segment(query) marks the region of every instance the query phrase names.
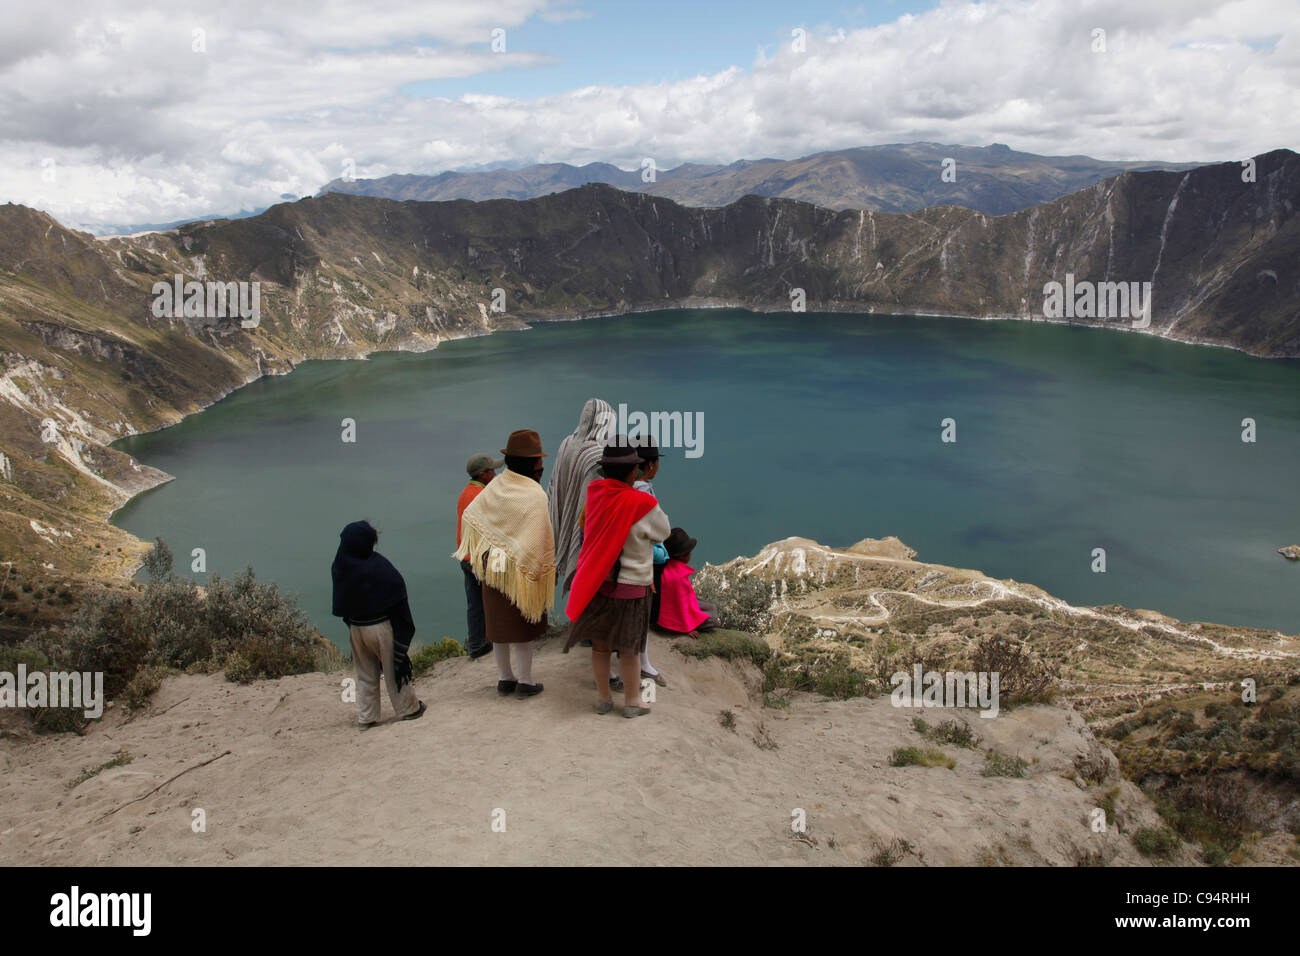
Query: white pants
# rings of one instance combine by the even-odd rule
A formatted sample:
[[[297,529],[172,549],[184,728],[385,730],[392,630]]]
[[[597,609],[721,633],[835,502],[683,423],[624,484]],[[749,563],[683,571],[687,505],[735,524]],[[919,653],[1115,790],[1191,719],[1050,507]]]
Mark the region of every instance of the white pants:
[[[408,682],[399,690],[396,685],[394,674],[394,642],[391,622],[385,621],[378,624],[362,626],[350,625],[350,635],[353,661],[357,684],[357,701],[359,724],[377,723],[381,712],[379,681],[382,672],[396,717],[404,717],[420,709],[413,682]]]

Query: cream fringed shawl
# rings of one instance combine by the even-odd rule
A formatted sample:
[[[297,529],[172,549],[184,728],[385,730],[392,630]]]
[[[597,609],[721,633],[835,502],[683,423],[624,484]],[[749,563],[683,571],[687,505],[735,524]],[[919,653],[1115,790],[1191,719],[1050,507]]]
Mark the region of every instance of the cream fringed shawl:
[[[556,578],[554,540],[546,493],[537,481],[507,470],[487,484],[462,513],[462,541],[454,557],[470,562],[474,574],[479,581],[505,594],[529,623],[536,623],[553,604]]]

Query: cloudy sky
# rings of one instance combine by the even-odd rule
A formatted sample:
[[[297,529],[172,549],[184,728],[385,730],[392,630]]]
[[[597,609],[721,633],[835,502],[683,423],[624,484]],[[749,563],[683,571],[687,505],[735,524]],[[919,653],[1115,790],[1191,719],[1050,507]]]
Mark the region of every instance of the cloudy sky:
[[[790,158],[828,149],[916,140],[971,145],[1001,142],[1029,152],[1172,161],[1236,159],[1300,141],[1300,4],[1295,0],[996,0],[990,2],[705,0],[418,0],[234,0],[214,2],[0,0],[0,199],[43,208],[68,225],[100,231],[108,224],[155,223],[261,208],[285,197],[307,196],[353,167],[357,177],[440,171],[499,162],[609,162],[631,170],[651,156],[658,167],[767,157]]]

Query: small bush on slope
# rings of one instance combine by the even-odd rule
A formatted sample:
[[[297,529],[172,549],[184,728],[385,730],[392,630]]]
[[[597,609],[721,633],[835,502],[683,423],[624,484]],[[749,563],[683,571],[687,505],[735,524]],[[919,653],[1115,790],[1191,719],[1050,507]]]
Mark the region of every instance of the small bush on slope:
[[[725,577],[721,572],[708,568],[696,575],[694,584],[699,600],[715,604],[720,625],[725,628],[757,634],[764,634],[772,625],[772,599],[771,586],[766,582],[752,576],[734,575]]]
[[[150,553],[150,581],[141,592],[90,592],[63,627],[42,632],[34,649],[51,669],[104,673],[104,695],[137,709],[145,705],[168,669],[224,669],[229,680],[243,682],[341,666],[344,657],[309,624],[294,597],[282,594],[275,585],[258,583],[251,567],[227,580],[215,574],[202,594],[195,584],[170,573],[171,555],[160,539]],[[37,724],[48,729],[79,729],[83,721],[62,720],[63,710],[36,711]]]
[[[934,748],[909,747],[896,748],[890,756],[890,765],[896,767],[910,766],[914,765],[926,767],[945,767],[950,770],[955,768],[957,762],[942,751]]]
[[[445,637],[437,644],[422,648],[411,658],[413,673],[415,677],[420,677],[431,671],[438,663],[451,658],[468,655],[463,645],[451,638]]]

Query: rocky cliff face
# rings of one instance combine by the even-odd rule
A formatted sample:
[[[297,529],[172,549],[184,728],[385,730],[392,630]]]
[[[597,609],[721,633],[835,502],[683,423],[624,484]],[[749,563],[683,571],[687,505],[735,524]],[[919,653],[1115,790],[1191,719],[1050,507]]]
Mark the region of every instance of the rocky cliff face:
[[[796,201],[748,196],[721,208],[687,208],[661,198],[595,185],[527,201],[407,202],[334,194],[277,206],[254,218],[191,224],[174,231],[100,241],[63,228],[44,213],[14,205],[0,207],[0,402],[3,490],[10,504],[0,519],[3,539],[20,558],[49,563],[50,540],[25,529],[33,514],[50,527],[68,527],[71,513],[99,528],[101,552],[115,554],[132,542],[101,523],[107,510],[162,477],[106,447],[117,436],[170,424],[262,374],[283,373],[305,358],[352,358],[375,350],[428,349],[449,338],[486,333],[530,321],[690,305],[736,305],[758,310],[786,310],[801,295],[808,310],[1042,317],[1046,282],[1151,283],[1153,308],[1145,334],[1237,347],[1266,356],[1300,356],[1300,275],[1296,270],[1300,158],[1287,150],[1257,156],[1255,182],[1243,182],[1239,163],[1179,172],[1128,172],[1053,202],[997,218],[951,205],[905,214],[831,210]],[[245,329],[239,317],[159,314],[153,289],[178,277],[187,282],[258,282],[261,322]],[[60,569],[95,570],[105,560],[81,543],[59,550]],[[1126,320],[1076,319],[1089,324],[1131,327]]]

